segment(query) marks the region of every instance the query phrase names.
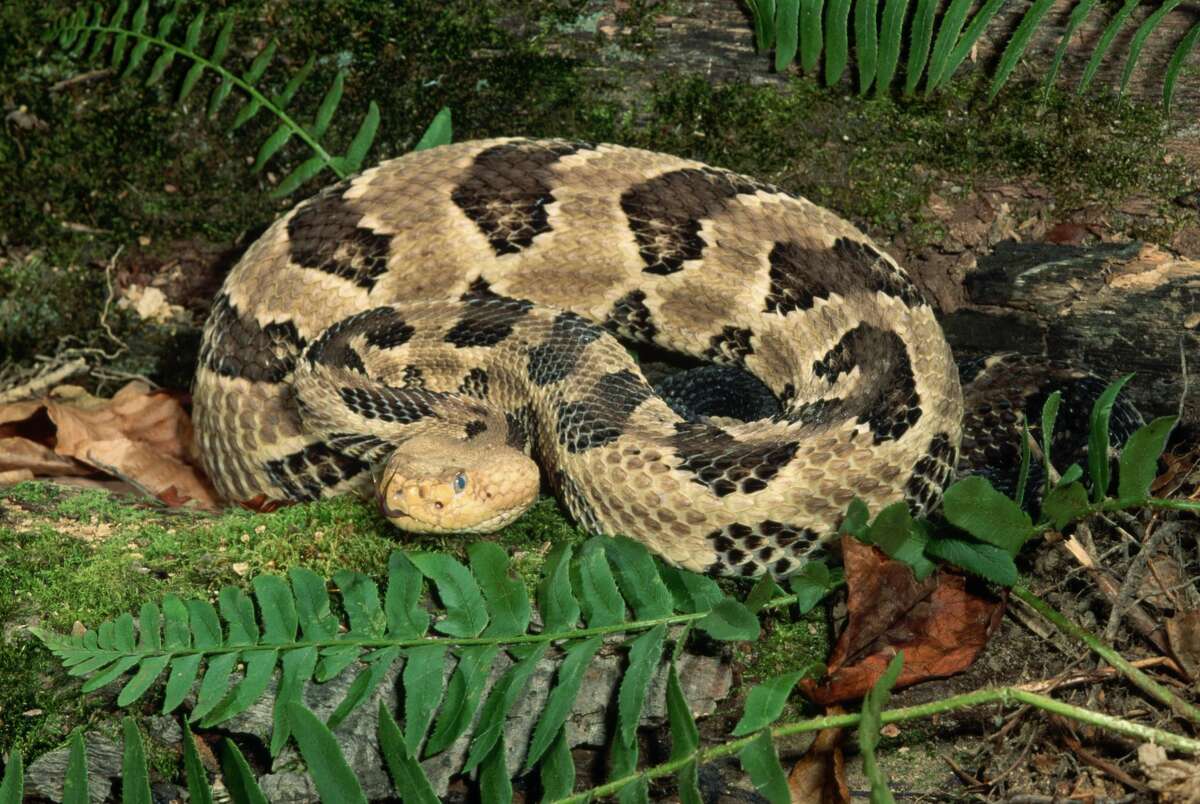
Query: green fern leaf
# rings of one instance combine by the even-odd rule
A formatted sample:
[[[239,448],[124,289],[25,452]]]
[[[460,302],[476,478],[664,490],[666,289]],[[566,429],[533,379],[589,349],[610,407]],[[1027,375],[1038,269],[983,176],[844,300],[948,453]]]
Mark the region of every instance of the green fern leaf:
[[[230,646],[248,646],[257,644],[260,634],[254,612],[253,602],[243,591],[235,587],[224,587],[218,595],[218,604],[221,615],[228,627],[228,637],[225,643]]]
[[[199,654],[191,654],[177,657],[173,659],[164,694],[162,714],[168,714],[178,708],[194,684],[199,672],[200,665],[203,657]]]
[[[100,31],[96,31],[92,39],[91,47],[84,59],[88,62],[93,62],[98,59],[110,37],[110,34]],[[99,15],[96,21],[97,27],[103,26],[104,22],[102,14],[102,7],[96,3],[96,9]]]
[[[447,635],[461,637],[474,637],[479,635],[487,625],[488,619],[485,604],[477,582],[465,566],[448,555],[436,553],[417,553],[408,557],[423,575],[433,581],[441,600],[447,611],[447,616],[433,625],[436,630]]]
[[[1034,32],[1052,6],[1054,0],[1036,0],[1024,15],[1004,50],[989,89],[989,98],[994,98],[1020,61]]]
[[[1183,0],[1167,0],[1163,4],[1144,20],[1135,33],[1130,42],[1128,55],[1122,75],[1119,92],[1123,97],[1146,40],[1167,15],[1169,15]]]
[[[150,45],[150,40],[142,37],[136,37],[135,42],[121,77],[127,79],[140,64]],[[130,31],[136,34],[141,34],[145,30],[149,8],[149,0],[143,0],[135,11],[131,21]]]
[[[24,773],[22,756],[20,751],[13,751],[4,769],[4,775],[0,783],[0,804],[21,804],[24,799]]]
[[[243,712],[262,697],[270,683],[278,660],[278,651],[271,649],[245,651],[240,655],[245,666],[242,680],[200,721],[201,727],[210,728]]]
[[[886,0],[880,31],[880,43],[876,82],[875,86],[877,95],[882,96],[889,91],[898,65],[905,20],[909,0]]]
[[[958,39],[974,0],[953,0],[942,17],[934,43],[926,76],[925,95],[927,96],[941,84],[951,54]]]
[[[190,804],[213,804],[212,791],[207,779],[207,774],[198,753],[195,743],[196,739],[185,720],[182,725],[183,732],[182,747],[186,781]]]
[[[578,594],[583,616],[589,627],[603,627],[617,624],[625,620],[625,606],[600,542],[596,540],[590,540],[583,547],[578,561],[572,565],[571,574],[573,585]]]
[[[507,670],[494,686],[482,708],[479,720],[479,727],[473,736],[464,772],[470,773],[489,755],[502,734],[506,716],[524,690],[536,666],[544,656],[548,647],[548,643],[541,643],[536,648]]]
[[[71,733],[68,763],[63,783],[62,804],[90,804],[86,750],[83,736],[81,730],[76,729]]]
[[[433,644],[409,649],[405,654],[405,663],[403,673],[403,684],[405,691],[405,742],[410,754],[417,757],[426,732],[443,697],[443,669],[447,650],[445,644]]]
[[[1091,55],[1083,73],[1078,90],[1078,94],[1086,93],[1104,57],[1107,53],[1115,37],[1124,25],[1130,15],[1139,4],[1140,0],[1125,0],[1122,6],[1106,26]]]
[[[300,70],[290,78],[283,90],[271,97],[271,102],[278,110],[284,110],[291,101],[295,94],[311,72],[315,64],[315,57],[310,55]],[[264,107],[263,101],[256,97],[252,97],[246,104],[241,107],[230,126],[230,131],[235,131],[258,114]]]
[[[368,111],[347,150],[345,155],[334,160],[334,169],[346,176],[359,172],[366,153],[373,142],[380,122],[380,113],[376,102],[370,101]]]
[[[269,194],[271,198],[279,198],[289,195],[327,167],[332,167],[332,163],[328,161],[321,153],[311,157],[291,171]]]
[[[1166,114],[1170,114],[1172,101],[1175,89],[1175,85],[1187,57],[1193,49],[1200,34],[1200,23],[1196,23],[1182,38],[1169,60],[1164,80],[1163,101]]]
[[[479,778],[481,800],[493,804],[510,804],[513,799],[513,789],[511,780],[508,773],[506,761],[507,751],[503,733],[502,733],[487,759],[482,763]]]
[[[629,663],[618,690],[618,714],[617,725],[621,739],[628,744],[634,744],[637,726],[640,720],[650,682],[660,663],[667,626],[660,624],[633,640],[629,650]]]
[[[749,744],[738,755],[742,765],[749,775],[758,793],[773,804],[790,804],[791,799],[786,778],[769,733],[764,730]]]
[[[498,645],[476,645],[460,650],[458,663],[447,687],[442,705],[438,713],[435,728],[424,749],[425,755],[432,756],[448,748],[466,731],[482,697],[491,668],[495,661],[500,649]]]
[[[340,103],[343,94],[345,75],[345,70],[340,70],[336,75],[330,87],[325,94],[319,107],[313,123],[309,128],[309,132],[314,139],[320,139],[326,132]]]
[[[214,66],[220,67],[228,52],[235,18],[231,15],[226,18],[215,40],[212,52],[208,60]],[[215,118],[231,92],[234,85],[231,74],[225,74],[210,96],[207,110],[207,114],[210,119]]]
[[[937,0],[917,0],[909,41],[909,46],[904,93],[905,96],[910,96],[914,93],[927,64],[933,36],[934,23],[938,5]]]
[[[291,703],[288,710],[288,719],[293,724],[296,743],[322,801],[328,804],[366,804],[367,799],[356,777],[347,762],[330,729],[306,707],[298,703]]]
[[[562,730],[580,689],[584,673],[604,642],[599,636],[571,644],[566,650],[566,656],[557,671],[556,681],[534,730],[526,757],[525,771],[532,769],[550,746],[553,740]]]
[[[655,566],[655,561],[645,545],[625,537],[604,540],[604,548],[621,592],[638,619],[649,620],[670,615],[673,605],[673,597],[661,578]]]
[[[201,722],[224,698],[229,688],[230,677],[240,657],[240,652],[236,652],[218,654],[209,658],[205,672],[201,682],[196,702],[190,717],[192,722]]]
[[[125,50],[127,46],[128,34],[122,31],[115,35],[110,56],[110,68],[115,71],[119,69],[124,60]],[[128,12],[128,0],[120,0],[112,18],[109,22],[109,27],[119,28],[123,26],[125,17]]]
[[[775,68],[777,72],[784,72],[794,59],[797,52],[798,44],[800,5],[800,0],[779,0],[776,15],[777,42],[776,47]]]
[[[155,604],[147,602],[140,607],[138,632],[139,636],[138,649],[144,652],[153,652],[161,650],[161,632],[162,618],[160,610]]]
[[[987,0],[971,20],[949,57],[942,76],[942,83],[948,82],[953,76],[962,62],[966,59],[985,30],[1007,0]]]
[[[385,678],[391,667],[401,656],[401,649],[396,646],[375,651],[363,658],[367,666],[358,673],[348,689],[347,694],[329,717],[327,724],[331,729],[336,729],[348,715],[372,695]]]
[[[122,722],[123,726],[123,748],[121,778],[122,786],[122,804],[152,804],[148,767],[146,761],[143,742],[135,721],[130,717],[125,717]]]
[[[451,111],[448,107],[444,107],[437,114],[425,131],[413,150],[418,151],[449,143],[451,139],[452,129]]]
[[[223,781],[234,804],[270,804],[257,783],[253,772],[238,748],[231,740],[226,739],[223,743],[220,763]]]
[[[308,646],[283,653],[279,687],[273,710],[273,725],[270,752],[272,757],[278,756],[291,734],[291,725],[287,717],[288,705],[292,703],[301,703],[303,686],[314,674],[318,657],[317,648]]]
[[[564,726],[555,738],[550,748],[546,753],[540,767],[540,779],[543,792],[543,801],[555,801],[570,796],[574,789],[575,779],[575,764],[566,738]]]
[[[575,628],[580,616],[580,608],[572,589],[570,572],[573,549],[570,544],[564,542],[556,545],[547,556],[543,568],[543,578],[538,590],[538,607],[542,617],[544,630],[549,633],[555,633]]]
[[[822,45],[822,16],[823,4],[822,0],[800,0],[799,38],[800,42],[801,66],[805,73],[810,75],[816,72],[820,60]]]
[[[175,53],[174,49],[164,49],[155,61],[146,82],[147,85],[152,85],[161,80],[166,71],[174,61]],[[168,37],[175,24],[180,6],[178,1],[167,14],[160,18],[157,30],[157,37],[164,40]],[[141,40],[148,44],[149,40]]]
[[[530,602],[523,582],[512,576],[506,551],[494,542],[478,542],[468,547],[470,569],[477,580],[491,620],[482,634],[488,637],[509,637],[522,635],[526,632],[530,619]]]
[[[854,0],[855,28],[855,43],[859,82],[859,95],[866,95],[875,80],[878,58],[877,31],[878,0]]]
[[[165,654],[164,655],[147,657],[141,663],[136,673],[122,690],[117,699],[117,705],[122,708],[130,706],[144,695],[167,666],[171,657]]]
[[[671,761],[677,761],[693,755],[699,749],[699,735],[695,720],[682,689],[674,662],[669,669],[667,689],[667,702],[668,720],[672,744],[670,756]],[[694,759],[682,766],[675,776],[681,804],[702,804],[703,800],[699,787],[697,763]]]
[[[254,578],[252,585],[261,615],[263,630],[263,642],[270,645],[284,645],[295,641],[298,622],[292,593],[285,581],[280,576],[270,575],[259,575]]]
[[[391,713],[381,700],[378,713],[378,738],[381,751],[393,781],[394,787],[404,804],[440,804],[440,799],[436,796],[430,783],[419,762],[409,753],[399,728]]]
[[[1044,94],[1048,95],[1050,89],[1056,79],[1057,75],[1073,34],[1079,27],[1095,5],[1096,0],[1081,0],[1073,9],[1068,18],[1067,24],[1061,39],[1058,45],[1044,84]]]

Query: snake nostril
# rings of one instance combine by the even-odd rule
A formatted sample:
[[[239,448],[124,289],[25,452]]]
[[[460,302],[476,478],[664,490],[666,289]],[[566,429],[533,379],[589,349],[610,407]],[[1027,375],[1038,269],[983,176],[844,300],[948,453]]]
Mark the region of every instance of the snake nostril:
[[[442,510],[444,506],[442,502],[436,501],[432,504],[434,509],[439,511]]]

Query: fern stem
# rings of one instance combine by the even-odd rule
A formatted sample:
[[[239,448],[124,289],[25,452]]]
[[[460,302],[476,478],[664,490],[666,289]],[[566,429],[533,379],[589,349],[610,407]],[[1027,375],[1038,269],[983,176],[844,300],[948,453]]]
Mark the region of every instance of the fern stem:
[[[245,92],[254,101],[271,110],[283,124],[287,126],[331,169],[342,179],[349,175],[340,169],[336,161],[312,135],[281,108],[276,105],[253,85],[219,64],[213,62],[196,52],[186,49],[158,36],[104,25],[85,24],[80,26],[77,30],[98,33],[128,36],[132,36],[184,57],[209,69]]]
[[[1017,586],[1012,589],[1014,595],[1030,606],[1063,633],[1084,643],[1093,651],[1125,676],[1129,681],[1152,697],[1168,706],[1177,714],[1194,722],[1200,723],[1200,710],[1184,701],[1129,662],[1116,651],[1085,629],[1070,621],[1045,601],[1023,586]]]
[[[1024,704],[1143,741],[1148,741],[1183,753],[1200,754],[1200,741],[1070,704],[1016,687],[1003,687],[973,691],[919,705],[888,710],[881,713],[880,720],[884,724],[922,718],[962,708],[998,703],[1006,706]],[[626,786],[642,779],[648,780],[674,774],[692,761],[700,764],[736,754],[756,739],[761,732],[756,733],[682,756],[670,761],[612,781],[582,793],[554,800],[553,804],[582,804],[617,792]],[[778,725],[769,730],[773,739],[826,729],[856,727],[862,719],[860,712],[822,717]]]

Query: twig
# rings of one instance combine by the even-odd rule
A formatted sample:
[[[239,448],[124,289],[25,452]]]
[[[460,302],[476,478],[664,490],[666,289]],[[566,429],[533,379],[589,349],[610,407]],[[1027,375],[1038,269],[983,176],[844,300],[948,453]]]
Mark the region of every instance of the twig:
[[[67,363],[52,369],[22,384],[0,392],[0,403],[8,403],[38,397],[64,380],[86,370],[88,366],[87,362],[82,358],[75,358]]]
[[[116,261],[124,247],[122,243],[106,264],[105,271],[106,278],[107,296],[100,316],[99,323],[110,339],[121,347],[120,351],[113,355],[104,355],[110,360],[128,349],[128,345],[114,334],[107,320],[110,309],[115,297],[115,291],[112,276]]]

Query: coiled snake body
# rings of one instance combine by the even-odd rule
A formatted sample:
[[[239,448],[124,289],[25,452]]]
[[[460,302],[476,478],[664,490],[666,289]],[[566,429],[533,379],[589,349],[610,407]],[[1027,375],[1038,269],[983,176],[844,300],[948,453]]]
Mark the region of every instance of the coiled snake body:
[[[790,574],[835,531],[851,498],[861,497],[873,511],[902,498],[919,512],[936,504],[956,462],[964,410],[958,373],[931,306],[899,267],[854,226],[822,208],[749,178],[669,155],[608,145],[514,139],[463,143],[409,154],[326,190],[293,209],[253,244],[226,280],[207,325],[194,392],[196,432],[206,468],[223,495],[235,500],[303,500],[352,490],[378,493],[385,515],[407,530],[487,531],[514,519],[538,493],[537,465],[574,518],[591,531],[631,535],[678,566],[727,574]],[[780,400],[777,415],[749,422],[678,415],[655,393],[618,338],[750,372]]]

